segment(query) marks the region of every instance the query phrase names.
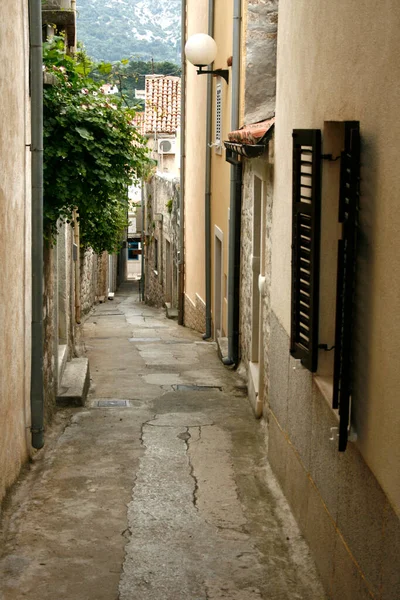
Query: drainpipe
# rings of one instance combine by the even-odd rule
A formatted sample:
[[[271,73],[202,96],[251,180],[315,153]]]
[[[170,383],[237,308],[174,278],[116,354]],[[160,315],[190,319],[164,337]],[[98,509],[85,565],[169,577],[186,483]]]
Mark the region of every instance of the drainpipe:
[[[29,4],[30,29],[31,81],[31,162],[32,224],[32,248],[31,252],[32,268],[32,313],[31,336],[31,428],[32,446],[36,449],[42,448],[44,444],[44,393],[43,370],[43,81],[42,38],[42,0],[31,0]]]
[[[241,192],[242,179],[241,174],[241,164],[231,164],[230,205],[229,244],[228,287],[228,356],[222,361],[227,365],[238,365],[239,359],[239,318],[240,250]],[[241,17],[241,0],[234,0],[233,33],[232,86],[231,131],[236,130],[239,125],[239,95],[240,73],[240,39]]]
[[[212,77],[208,76],[207,81],[206,127],[206,148],[205,183],[205,276],[206,330],[202,338],[207,339],[212,337],[211,316],[211,221],[211,163],[212,121],[212,98],[213,82]],[[209,0],[208,11],[208,34],[213,38],[214,32],[214,0]]]
[[[144,229],[145,221],[145,216],[144,193],[144,182],[142,179],[141,192],[141,208],[142,212],[141,223],[142,221],[141,227],[142,231],[141,232],[141,247],[142,245],[141,252],[141,301],[144,302],[145,296],[145,289],[144,291],[145,283],[145,258],[144,254],[145,250],[145,227]]]
[[[185,209],[185,172],[186,150],[185,129],[186,109],[186,59],[185,55],[186,31],[186,0],[182,0],[181,5],[181,99],[181,131],[180,135],[181,139],[180,170],[180,216],[179,249],[178,274],[179,281],[178,290],[178,325],[184,325],[184,299],[185,287],[184,283],[185,267]]]
[[[75,267],[74,271],[75,281],[75,320],[77,324],[81,324],[81,297],[80,274],[80,233],[78,215],[77,210],[74,210],[73,214],[74,226],[73,233],[74,237],[75,253]]]

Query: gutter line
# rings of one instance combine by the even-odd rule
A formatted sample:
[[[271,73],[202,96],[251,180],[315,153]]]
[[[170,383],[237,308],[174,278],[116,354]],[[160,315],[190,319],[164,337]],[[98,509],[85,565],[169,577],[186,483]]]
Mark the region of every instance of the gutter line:
[[[238,165],[231,165],[230,202],[229,245],[228,288],[228,356],[223,360],[224,364],[237,366],[239,361],[239,305],[240,249],[241,203],[242,167]],[[237,130],[239,123],[239,94],[240,72],[241,12],[241,0],[234,0],[233,31],[232,87],[231,120],[231,131]]]
[[[184,310],[185,304],[184,300],[185,288],[185,187],[186,146],[185,134],[186,132],[186,59],[185,54],[186,32],[186,0],[182,0],[181,5],[181,135],[180,176],[180,220],[179,243],[179,251],[178,274],[179,281],[178,290],[178,325],[184,325]]]
[[[32,307],[31,372],[31,424],[32,446],[36,449],[42,448],[44,444],[44,391],[43,368],[43,78],[42,37],[42,0],[31,0],[29,4],[30,29],[29,34],[30,44],[31,78],[31,156],[32,222]]]
[[[206,324],[206,331],[202,338],[207,339],[212,338],[211,313],[211,213],[211,161],[212,121],[212,101],[213,81],[212,77],[207,76],[207,83],[206,125],[206,142],[205,187],[205,282]],[[214,0],[209,0],[208,7],[208,35],[214,37]]]

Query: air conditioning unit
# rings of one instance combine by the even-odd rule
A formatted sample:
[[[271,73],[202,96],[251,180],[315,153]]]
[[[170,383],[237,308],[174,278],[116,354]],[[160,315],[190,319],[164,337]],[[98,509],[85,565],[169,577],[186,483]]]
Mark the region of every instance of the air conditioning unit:
[[[161,154],[175,154],[176,152],[176,140],[172,138],[170,139],[159,139],[158,142],[158,153]]]

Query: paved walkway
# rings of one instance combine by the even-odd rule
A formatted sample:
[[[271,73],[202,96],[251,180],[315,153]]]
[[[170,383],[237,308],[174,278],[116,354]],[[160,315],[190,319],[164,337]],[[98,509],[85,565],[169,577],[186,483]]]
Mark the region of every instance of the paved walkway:
[[[214,344],[201,341],[201,336],[166,319],[164,312],[141,304],[132,284],[126,284],[111,303],[99,305],[83,326],[84,340],[91,367],[92,389],[85,408],[60,411],[48,436],[46,450],[38,454],[30,471],[23,476],[6,511],[3,557],[0,561],[0,600],[125,600],[321,600],[325,598],[306,546],[266,461],[265,434],[262,425],[253,418],[241,380],[218,361]]]

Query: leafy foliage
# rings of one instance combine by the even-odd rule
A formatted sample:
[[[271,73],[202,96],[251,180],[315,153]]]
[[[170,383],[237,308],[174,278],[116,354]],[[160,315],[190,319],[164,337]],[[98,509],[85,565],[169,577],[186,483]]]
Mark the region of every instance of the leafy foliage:
[[[134,110],[122,106],[120,98],[105,96],[101,91],[101,86],[85,74],[91,67],[89,59],[82,52],[75,58],[65,55],[63,38],[56,38],[51,42],[44,44],[44,69],[56,76],[56,85],[46,86],[44,93],[44,214],[46,235],[53,240],[57,232],[57,221],[71,221],[73,209],[78,209],[82,245],[91,247],[98,253],[105,251],[114,252],[118,250],[123,229],[127,226],[128,186],[148,172],[152,165],[144,140],[132,124]]]

